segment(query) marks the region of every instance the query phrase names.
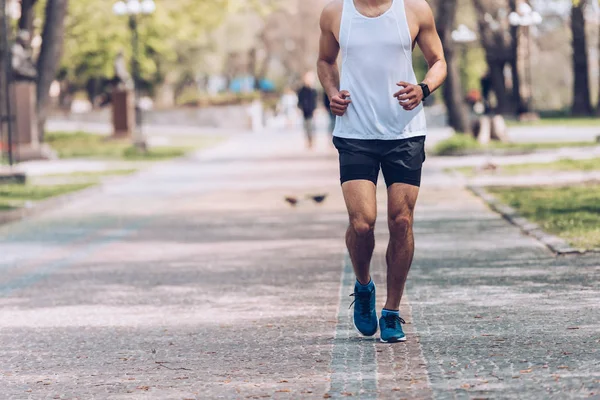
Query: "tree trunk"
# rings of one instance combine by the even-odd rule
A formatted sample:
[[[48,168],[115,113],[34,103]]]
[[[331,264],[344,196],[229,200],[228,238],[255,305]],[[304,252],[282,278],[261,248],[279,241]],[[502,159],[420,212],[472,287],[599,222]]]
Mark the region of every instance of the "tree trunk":
[[[68,6],[68,0],[48,0],[46,5],[45,14],[45,22],[42,35],[42,46],[38,61],[37,109],[39,122],[40,141],[43,141],[45,124],[47,116],[47,110],[49,102],[49,91],[52,83],[56,77],[57,71],[62,54],[64,35],[64,24]]]
[[[437,17],[437,29],[443,44],[448,68],[448,76],[442,91],[446,107],[447,107],[449,123],[457,132],[470,133],[471,129],[469,118],[469,112],[464,100],[461,80],[459,68],[456,61],[454,46],[451,36],[452,31],[454,27],[457,8],[457,0],[442,0],[438,2]]]
[[[504,72],[505,66],[505,62],[501,60],[488,58],[487,62],[489,66],[492,90],[496,98],[496,112],[499,114],[506,114],[511,108],[506,88],[506,82]]]
[[[482,46],[484,47],[492,81],[492,89],[495,95],[497,102],[495,112],[501,114],[506,114],[510,112],[512,108],[506,88],[504,76],[504,66],[511,61],[512,56],[510,35],[508,33],[510,30],[507,20],[498,17],[502,8],[508,5],[504,1],[492,0],[473,0],[474,7],[477,12],[478,23]],[[498,26],[494,30],[486,19],[486,14],[495,19]]]
[[[34,18],[35,16],[34,9],[35,3],[36,5],[37,0],[22,0],[21,5],[21,16],[19,20],[19,30],[26,30],[31,34],[30,39],[33,39]]]
[[[599,78],[598,89],[598,101],[597,106],[596,115],[600,116],[600,80]],[[599,53],[597,54],[600,54],[600,24],[599,26],[598,32],[599,34],[598,41],[599,45],[598,50]],[[599,58],[599,65],[598,67],[600,71],[600,56]]]
[[[6,110],[5,108],[6,104],[6,91],[5,87],[6,83],[6,76],[5,72],[6,56],[5,39],[3,36],[3,25],[5,16],[5,12],[6,8],[5,5],[4,0],[0,0],[0,144],[3,139],[4,141],[5,129],[5,125],[1,118],[5,116]]]
[[[512,101],[517,115],[530,111],[522,98],[519,69],[519,26],[511,26],[510,30],[511,40],[511,53],[510,62],[512,77],[512,81],[513,85],[512,90]],[[517,0],[509,0],[510,12],[516,12],[517,8]]]
[[[585,2],[581,1],[578,5],[572,7],[571,24],[573,39],[573,65],[574,77],[573,96],[572,115],[587,116],[592,115],[591,97],[590,93],[589,72],[584,12]]]

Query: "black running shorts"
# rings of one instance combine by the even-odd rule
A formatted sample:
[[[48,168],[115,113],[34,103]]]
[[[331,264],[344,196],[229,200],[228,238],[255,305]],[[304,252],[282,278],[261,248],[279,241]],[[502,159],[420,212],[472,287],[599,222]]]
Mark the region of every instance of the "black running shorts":
[[[426,158],[425,151],[425,135],[413,138],[393,140],[349,139],[334,137],[333,142],[339,153],[341,183],[353,180],[369,180],[376,185],[380,169],[381,169],[388,187],[395,183],[403,183],[419,187],[421,182],[422,166]]]

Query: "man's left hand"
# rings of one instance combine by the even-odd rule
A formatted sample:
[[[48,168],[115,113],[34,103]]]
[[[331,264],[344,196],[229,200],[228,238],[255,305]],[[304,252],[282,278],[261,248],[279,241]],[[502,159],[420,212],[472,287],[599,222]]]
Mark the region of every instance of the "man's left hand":
[[[405,82],[400,82],[396,84],[403,89],[397,92],[393,96],[398,100],[401,107],[406,111],[410,111],[416,108],[423,100],[424,96],[423,89],[419,85],[415,85]]]

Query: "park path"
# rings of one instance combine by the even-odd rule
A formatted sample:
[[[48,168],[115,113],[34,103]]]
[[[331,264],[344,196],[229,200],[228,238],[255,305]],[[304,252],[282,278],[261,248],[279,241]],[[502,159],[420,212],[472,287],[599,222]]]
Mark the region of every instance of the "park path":
[[[600,394],[600,312],[599,261],[593,257],[555,258],[541,245],[509,225],[437,168],[426,170],[416,229],[418,251],[402,313],[407,321],[408,343],[391,346],[360,338],[350,328],[348,308],[353,279],[343,246],[346,216],[338,184],[336,156],[322,139],[319,152],[305,153],[299,134],[238,135],[223,145],[188,158],[162,164],[84,196],[55,211],[0,228],[0,399],[129,399],[362,398],[366,399],[491,398],[584,398]],[[384,300],[385,217],[380,217],[373,276],[379,287],[379,304]],[[328,192],[327,202],[319,206],[304,196]],[[291,195],[302,200],[294,209],[282,200]],[[380,198],[382,212],[386,200],[383,191]]]

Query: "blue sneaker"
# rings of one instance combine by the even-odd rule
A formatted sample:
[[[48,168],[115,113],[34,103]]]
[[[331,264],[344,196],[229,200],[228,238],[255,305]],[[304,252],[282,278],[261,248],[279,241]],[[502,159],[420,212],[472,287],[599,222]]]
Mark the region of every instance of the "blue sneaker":
[[[386,343],[391,343],[402,342],[406,341],[406,337],[404,333],[401,325],[407,323],[395,312],[389,312],[385,310],[382,312],[382,316],[379,321],[380,326],[381,336],[380,341]]]
[[[354,305],[354,316],[353,320],[356,328],[363,336],[373,336],[377,332],[378,326],[376,309],[376,291],[374,283],[371,281],[368,285],[364,286],[357,282],[355,285],[355,292],[349,296],[354,296],[354,300],[350,306]]]

